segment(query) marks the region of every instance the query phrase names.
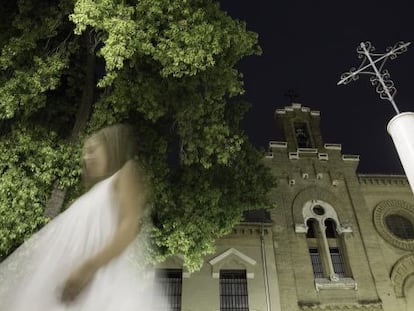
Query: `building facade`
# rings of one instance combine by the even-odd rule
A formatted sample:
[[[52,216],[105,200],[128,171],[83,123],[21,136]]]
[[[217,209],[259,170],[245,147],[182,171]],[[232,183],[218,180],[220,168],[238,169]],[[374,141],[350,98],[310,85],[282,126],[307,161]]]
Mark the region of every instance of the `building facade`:
[[[276,120],[286,140],[269,142],[269,151],[264,160],[277,179],[277,185],[270,194],[272,205],[268,213],[246,215],[245,221],[235,228],[231,234],[217,241],[216,253],[205,258],[205,263],[200,271],[191,274],[183,270],[181,257],[172,257],[159,267],[166,273],[163,279],[176,311],[256,311],[361,310],[414,311],[414,198],[405,176],[383,175],[361,175],[356,172],[360,156],[342,154],[340,144],[327,143],[323,141],[320,129],[320,113],[293,102],[290,106],[275,111]]]

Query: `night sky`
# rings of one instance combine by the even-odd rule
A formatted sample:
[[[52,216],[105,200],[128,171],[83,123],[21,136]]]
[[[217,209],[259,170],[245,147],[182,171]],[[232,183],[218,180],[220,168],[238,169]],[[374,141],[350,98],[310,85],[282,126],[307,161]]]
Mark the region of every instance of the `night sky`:
[[[290,99],[284,95],[288,90],[293,89],[299,96],[296,102],[321,112],[321,126],[324,142],[342,144],[342,152],[346,154],[357,154],[361,156],[358,172],[370,174],[403,174],[402,168],[390,136],[386,130],[387,123],[395,114],[390,102],[381,99],[369,81],[369,76],[361,75],[359,79],[347,85],[337,86],[341,74],[353,67],[358,67],[362,61],[357,58],[356,48],[361,42],[370,41],[379,53],[385,52],[386,47],[392,46],[399,41],[413,42],[407,51],[394,60],[389,59],[384,68],[389,71],[397,89],[395,100],[401,112],[414,110],[414,96],[410,92],[414,87],[414,39],[414,8],[410,1],[395,0],[391,1],[327,1],[308,0],[298,1],[254,0],[220,0],[221,8],[234,18],[246,21],[247,29],[259,33],[259,43],[263,50],[263,55],[247,57],[240,62],[239,69],[244,75],[246,94],[242,97],[253,105],[246,116],[243,127],[253,143],[258,147],[267,148],[269,140],[283,140],[274,120],[274,110],[290,105]]]

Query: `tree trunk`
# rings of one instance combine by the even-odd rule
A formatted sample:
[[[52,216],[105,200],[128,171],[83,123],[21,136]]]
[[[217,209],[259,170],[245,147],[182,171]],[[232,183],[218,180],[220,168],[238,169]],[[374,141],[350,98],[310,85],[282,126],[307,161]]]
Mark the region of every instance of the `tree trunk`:
[[[85,81],[80,104],[70,138],[69,143],[75,143],[78,139],[80,134],[86,127],[94,100],[95,80],[96,58],[93,42],[89,31],[84,31],[82,39],[87,52]],[[56,217],[60,212],[66,195],[67,189],[58,189],[59,182],[57,179],[53,185],[53,189],[45,208],[44,215],[50,218]]]

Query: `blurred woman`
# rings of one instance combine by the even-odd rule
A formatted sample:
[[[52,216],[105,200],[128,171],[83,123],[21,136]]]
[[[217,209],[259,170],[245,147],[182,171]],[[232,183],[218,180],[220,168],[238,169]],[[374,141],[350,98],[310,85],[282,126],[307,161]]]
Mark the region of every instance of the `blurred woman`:
[[[110,311],[154,310],[163,298],[153,273],[148,269],[143,273],[135,268],[128,259],[129,245],[138,235],[145,208],[148,191],[143,170],[134,159],[137,149],[136,140],[130,127],[123,125],[114,125],[101,130],[87,139],[84,143],[82,157],[83,181],[89,190],[79,198],[65,211],[47,225],[7,258],[0,266],[0,282],[7,287],[0,289],[0,311],[56,311],[61,310]]]

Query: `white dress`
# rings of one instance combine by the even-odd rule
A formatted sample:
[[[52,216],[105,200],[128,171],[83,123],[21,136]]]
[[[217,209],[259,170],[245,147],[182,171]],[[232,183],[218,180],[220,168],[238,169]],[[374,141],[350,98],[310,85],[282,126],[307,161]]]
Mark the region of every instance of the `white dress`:
[[[166,299],[162,295],[153,270],[147,268],[139,270],[140,263],[138,258],[131,260],[131,255],[145,252],[140,246],[140,236],[119,256],[97,271],[92,280],[74,301],[68,304],[62,303],[60,299],[64,282],[72,271],[87,258],[94,254],[104,246],[112,237],[116,229],[118,219],[119,207],[114,196],[113,186],[114,175],[100,182],[79,198],[67,209],[21,246],[0,265],[0,311],[130,311],[169,310],[166,303]]]

